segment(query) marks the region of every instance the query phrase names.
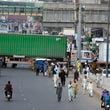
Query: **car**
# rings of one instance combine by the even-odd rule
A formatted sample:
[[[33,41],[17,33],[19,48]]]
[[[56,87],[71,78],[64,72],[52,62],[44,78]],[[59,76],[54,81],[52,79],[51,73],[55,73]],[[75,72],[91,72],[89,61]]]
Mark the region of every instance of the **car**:
[[[106,76],[106,69],[103,69],[102,71],[102,75],[105,76]],[[110,77],[110,69],[108,69],[108,77]]]

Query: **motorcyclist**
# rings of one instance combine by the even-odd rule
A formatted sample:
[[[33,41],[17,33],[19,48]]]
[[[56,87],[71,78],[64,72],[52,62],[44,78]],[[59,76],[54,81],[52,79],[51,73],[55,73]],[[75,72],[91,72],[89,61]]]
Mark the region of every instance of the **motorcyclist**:
[[[11,99],[12,97],[12,89],[13,91],[12,85],[10,81],[8,81],[8,82],[5,86],[4,91],[5,89],[5,95],[7,98],[7,93],[10,92]]]
[[[110,108],[110,95],[108,90],[105,95],[104,93],[103,99],[104,97],[104,100],[105,110],[109,110],[107,108],[108,105]]]
[[[107,90],[105,88],[102,92],[101,97],[101,107],[104,108],[104,97],[107,92]]]

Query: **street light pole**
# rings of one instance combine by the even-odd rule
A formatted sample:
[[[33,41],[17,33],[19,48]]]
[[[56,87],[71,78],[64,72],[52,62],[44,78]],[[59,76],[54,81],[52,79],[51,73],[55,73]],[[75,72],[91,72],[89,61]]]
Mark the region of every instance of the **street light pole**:
[[[110,0],[108,2],[108,22],[107,20],[108,24],[108,28],[107,26],[108,30],[107,35],[107,46],[106,59],[106,77],[108,77],[108,68],[109,56],[109,29],[110,17]]]
[[[82,29],[81,25],[82,17],[82,7],[81,3],[79,3],[79,7],[78,18],[79,18],[78,21],[77,34],[78,32],[77,37],[77,44],[78,42],[77,47],[77,52],[79,60],[81,60],[81,33]]]

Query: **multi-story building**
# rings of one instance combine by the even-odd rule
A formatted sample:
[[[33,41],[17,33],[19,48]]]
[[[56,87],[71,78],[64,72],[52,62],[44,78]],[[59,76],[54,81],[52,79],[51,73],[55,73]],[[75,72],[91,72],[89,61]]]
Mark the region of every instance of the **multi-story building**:
[[[27,15],[28,17],[28,15],[32,16],[30,15],[35,16],[42,16],[42,3],[37,3],[37,4],[29,2],[25,2],[21,1],[23,2],[18,2],[4,1],[0,1],[0,15]]]
[[[77,2],[69,3],[62,3],[58,2],[54,3],[44,3],[43,10],[43,23],[44,29],[48,29],[52,31],[52,30],[60,31],[64,30],[62,29],[67,27],[71,28],[75,28],[77,27],[78,17],[78,12],[77,7],[79,3],[78,3],[78,0],[77,1]],[[100,35],[97,34],[98,36],[103,36],[104,33],[104,37],[107,31],[108,19],[108,0],[81,0],[81,3],[84,8],[81,13],[82,15],[82,26],[83,30],[99,30]]]
[[[61,3],[57,2],[59,3],[44,3],[43,10],[43,25],[44,29],[48,29],[48,31],[60,31],[64,28],[66,27],[70,27],[70,28],[75,26],[75,20],[76,22],[75,13],[75,5],[72,3]]]
[[[38,4],[31,2],[20,2],[4,1],[0,1],[0,32],[18,32],[22,33],[20,32],[31,33],[41,33],[42,27],[42,23],[41,25],[42,19],[42,9],[43,3],[36,3]],[[6,28],[6,29],[4,28],[5,26]]]
[[[5,15],[17,15],[32,16],[36,16],[41,18],[42,19],[43,17],[42,25],[43,23],[43,29],[50,32],[55,31],[59,32],[63,30],[65,28],[72,28],[76,29],[77,28],[78,20],[78,12],[79,0],[57,0],[56,2],[53,0],[43,0],[47,2],[42,3],[36,2],[37,0],[32,1],[36,3],[24,2],[12,2],[0,1],[0,16]],[[82,3],[83,10],[81,11],[82,19],[82,30],[86,31],[92,29],[92,31],[96,30],[97,35],[100,36],[105,36],[107,32],[108,18],[108,0],[80,0],[81,5]]]

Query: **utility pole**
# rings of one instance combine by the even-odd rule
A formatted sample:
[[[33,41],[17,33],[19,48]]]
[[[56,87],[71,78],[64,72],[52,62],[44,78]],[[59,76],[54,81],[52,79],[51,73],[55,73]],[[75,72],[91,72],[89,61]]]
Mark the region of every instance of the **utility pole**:
[[[81,60],[81,37],[82,25],[81,20],[82,22],[82,6],[80,2],[79,3],[78,17],[78,21],[77,34],[77,44],[78,42],[77,47],[77,52],[79,60]]]
[[[106,59],[106,77],[108,77],[108,68],[109,56],[109,29],[110,17],[110,0],[108,2],[108,22],[107,20],[108,24],[108,28],[107,26],[108,30],[107,35],[107,46]]]

